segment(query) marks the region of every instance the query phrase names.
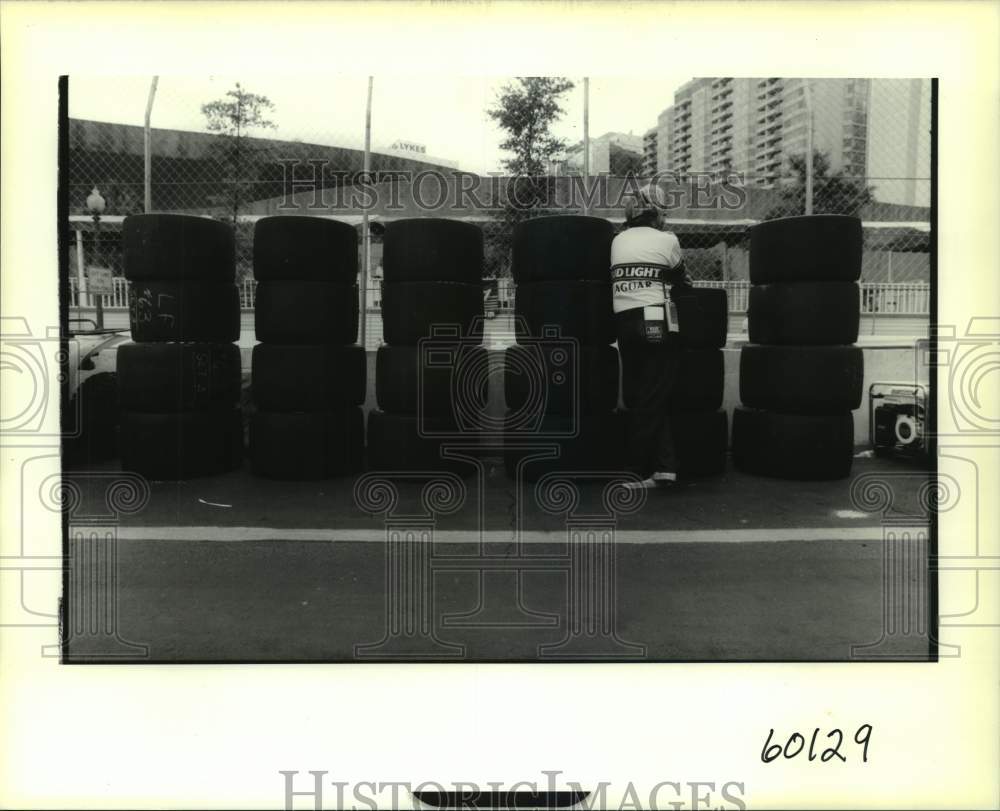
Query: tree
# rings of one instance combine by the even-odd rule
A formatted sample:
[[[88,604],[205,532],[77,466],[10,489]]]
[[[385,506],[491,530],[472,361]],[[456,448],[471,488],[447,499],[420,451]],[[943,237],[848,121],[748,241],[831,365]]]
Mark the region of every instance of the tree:
[[[561,105],[561,97],[575,86],[572,81],[562,77],[518,77],[502,88],[494,104],[485,112],[507,135],[499,146],[511,155],[500,162],[509,175],[498,218],[502,225],[498,230],[493,249],[508,256],[513,230],[517,223],[529,218],[549,202],[553,180],[545,175],[550,162],[566,150],[566,141],[553,135],[550,129],[565,113]]]
[[[829,174],[830,162],[827,154],[816,149],[813,158],[813,214],[841,214],[857,216],[864,206],[874,201],[873,189],[862,180],[846,176],[842,170],[833,174]],[[793,177],[792,183],[783,188],[780,194],[780,203],[768,212],[765,219],[774,219],[782,217],[801,215],[805,213],[806,183],[807,168],[805,154],[789,156],[789,164]]]
[[[643,177],[643,156],[612,143],[609,147],[609,174],[614,177],[624,177],[628,176]]]
[[[208,131],[218,134],[219,138],[213,146],[213,151],[225,170],[227,191],[226,200],[235,227],[241,205],[252,193],[254,180],[258,176],[266,157],[266,150],[253,145],[248,136],[249,131],[260,129],[273,129],[275,124],[264,116],[275,107],[266,96],[254,94],[246,90],[237,82],[234,89],[227,91],[225,98],[202,104],[201,111],[206,119]]]
[[[560,77],[519,77],[503,87],[493,107],[486,112],[507,133],[507,137],[500,145],[503,150],[513,153],[512,157],[502,160],[503,167],[513,175],[539,175],[544,173],[549,160],[566,149],[564,140],[553,136],[548,129],[565,113],[560,104],[560,97],[575,86],[571,81]]]

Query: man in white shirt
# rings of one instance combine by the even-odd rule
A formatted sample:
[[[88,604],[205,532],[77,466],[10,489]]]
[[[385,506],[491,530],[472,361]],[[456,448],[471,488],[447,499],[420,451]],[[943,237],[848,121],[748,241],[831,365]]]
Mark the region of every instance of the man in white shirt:
[[[679,343],[676,316],[666,288],[690,288],[677,236],[663,230],[666,201],[662,189],[648,184],[626,200],[626,228],[613,239],[611,250],[613,304],[618,330],[618,343],[626,385],[633,394],[634,402],[630,402],[631,422],[627,452],[627,467],[642,480],[625,484],[630,488],[668,487],[676,481],[676,459],[672,429],[667,409],[677,373]]]

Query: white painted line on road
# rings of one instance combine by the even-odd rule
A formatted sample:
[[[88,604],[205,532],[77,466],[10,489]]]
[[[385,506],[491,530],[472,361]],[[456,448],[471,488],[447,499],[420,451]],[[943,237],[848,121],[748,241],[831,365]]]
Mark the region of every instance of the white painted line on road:
[[[616,543],[637,544],[776,543],[830,541],[875,542],[883,538],[882,526],[848,527],[764,528],[750,529],[690,530],[618,530],[615,534]],[[121,526],[117,532],[117,539],[124,541],[195,541],[233,543],[268,540],[318,542],[365,542],[384,543],[387,537],[384,529],[344,529],[187,526]],[[433,530],[434,541],[441,543],[511,543],[516,540],[511,532],[493,530],[482,533],[472,530]],[[520,541],[525,544],[560,543],[567,539],[564,531],[549,532],[533,530],[521,533]]]
[[[842,519],[853,519],[860,520],[870,518],[870,513],[860,512],[862,511],[846,510],[834,510],[834,517]]]

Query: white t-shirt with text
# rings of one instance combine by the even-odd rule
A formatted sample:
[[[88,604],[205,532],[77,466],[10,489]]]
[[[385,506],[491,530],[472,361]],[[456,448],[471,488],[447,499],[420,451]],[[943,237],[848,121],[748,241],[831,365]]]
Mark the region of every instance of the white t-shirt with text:
[[[614,238],[611,248],[611,276],[613,288],[613,310],[617,313],[638,307],[665,305],[668,299],[667,286],[681,280],[683,257],[679,242],[675,234],[650,227],[642,226],[625,229]]]

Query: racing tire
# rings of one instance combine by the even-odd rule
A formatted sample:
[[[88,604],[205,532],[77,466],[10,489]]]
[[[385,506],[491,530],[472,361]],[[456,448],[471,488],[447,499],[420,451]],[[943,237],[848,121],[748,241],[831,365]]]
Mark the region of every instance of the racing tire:
[[[572,418],[557,416],[544,416],[538,419],[535,426],[526,430],[524,425],[510,425],[510,430],[505,431],[504,466],[509,477],[516,478],[519,466],[523,465],[523,479],[531,483],[548,473],[561,472],[569,475],[596,472],[622,471],[624,464],[625,432],[625,419],[622,413],[614,412],[609,414],[597,414]],[[548,445],[558,447],[558,457],[531,459],[526,458],[544,451]]]
[[[253,259],[254,277],[259,281],[305,281],[353,284],[357,283],[359,240],[357,229],[343,222],[310,216],[274,216],[261,219],[255,224],[253,242]]]
[[[726,471],[728,438],[728,416],[726,410],[703,411],[674,412],[670,415],[678,466],[677,474],[681,478],[687,479],[718,475]]]
[[[535,410],[542,414],[568,416],[574,415],[609,413],[617,406],[619,387],[619,363],[617,350],[611,346],[578,346],[571,342],[556,341],[550,342],[542,339],[534,344],[509,346],[504,353],[504,390],[507,409],[516,413],[525,410]]]
[[[168,413],[122,412],[120,438],[122,469],[135,472],[152,480],[179,480],[228,472],[239,466],[242,460],[243,442],[242,414],[238,407],[208,410]]]
[[[734,463],[738,469],[748,473],[797,480],[832,480],[845,478],[850,474],[853,460],[854,426],[852,414],[848,413],[833,415],[794,415],[737,407],[734,412],[732,446]]]
[[[724,392],[725,371],[723,349],[701,349],[697,350],[680,350],[676,353],[678,366],[673,389],[670,396],[668,410],[688,412],[713,412],[721,408]],[[635,363],[632,354],[626,350],[622,354],[622,399],[626,408],[637,408],[641,381],[641,371]]]
[[[834,415],[860,408],[864,373],[864,360],[861,348],[846,346],[817,346],[813,347],[746,345],[741,350],[739,379],[741,401],[744,406],[790,414],[819,415]]]
[[[680,479],[686,480],[723,474],[726,469],[728,438],[728,416],[725,410],[674,412],[669,414],[670,427],[673,437],[677,466],[676,473]],[[637,412],[625,412],[627,438],[637,416]]]
[[[126,217],[122,226],[122,247],[125,278],[134,281],[158,280],[173,281],[233,282],[235,278],[235,244],[233,230],[230,224],[202,217],[177,214],[139,214]]]
[[[863,234],[861,220],[857,217],[829,214],[815,215],[790,217],[762,222],[750,228],[749,273],[751,284],[766,284],[778,282],[856,282],[861,276]]]
[[[448,281],[480,285],[482,279],[484,260],[484,243],[482,230],[474,224],[441,218],[413,218],[388,222],[385,227],[382,263],[385,283]]]
[[[238,345],[227,343],[131,343],[118,347],[116,364],[120,407],[124,410],[146,412],[194,411],[237,405],[241,390],[241,357]]]
[[[536,343],[540,337],[559,339],[575,339],[579,344],[589,346],[611,344],[616,339],[610,279],[602,281],[545,281],[517,284],[515,299],[515,315],[523,321],[527,334],[518,329],[516,339],[518,343]]]
[[[782,283],[755,285],[750,288],[747,317],[750,343],[758,344],[797,345],[847,345],[857,342],[860,320],[860,288],[855,282],[817,282],[813,283]]]
[[[240,306],[237,286],[231,283],[151,280],[130,282],[129,287],[129,316],[132,339],[136,342],[189,342],[226,343],[238,341],[240,332]]]
[[[512,252],[512,274],[516,283],[587,281],[604,282],[610,278],[610,251],[615,229],[610,222],[602,218],[574,215],[540,217],[520,223],[514,228]]]
[[[329,411],[363,404],[366,396],[367,372],[367,356],[363,347],[355,344],[343,345],[295,345],[260,343],[253,347],[251,362],[251,383],[254,402],[259,409],[270,412]]]
[[[369,470],[397,473],[405,477],[406,473],[427,472],[452,472],[462,476],[472,475],[477,469],[473,464],[457,459],[450,459],[441,455],[442,445],[448,444],[448,439],[433,434],[450,432],[453,426],[450,420],[427,420],[411,414],[389,414],[379,410],[372,410],[368,416],[367,436],[368,466]]]
[[[725,346],[727,339],[729,315],[727,292],[721,289],[694,287],[683,293],[671,294],[677,310],[679,339],[682,347],[688,349],[700,349],[721,348]]]
[[[451,419],[464,430],[481,430],[489,401],[490,360],[488,351],[483,346],[459,343],[449,344],[434,342],[420,347],[383,345],[378,348],[376,356],[376,396],[379,408],[385,412],[399,414],[422,414],[434,418]]]
[[[383,285],[382,302],[383,335],[385,342],[391,345],[416,346],[421,339],[439,335],[449,335],[454,338],[479,340],[482,336],[484,317],[484,305],[483,288],[481,284],[435,281],[415,281],[411,282],[387,282]]]
[[[364,468],[364,419],[361,407],[350,407],[333,411],[317,412],[282,413],[259,411],[252,417],[250,424],[250,457],[252,473],[261,477],[290,480],[314,480],[358,473]]]
[[[255,326],[257,339],[262,342],[280,344],[353,344],[357,341],[359,320],[358,285],[345,283],[294,281],[287,282],[265,281],[258,283],[255,295]]]

